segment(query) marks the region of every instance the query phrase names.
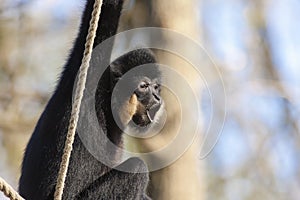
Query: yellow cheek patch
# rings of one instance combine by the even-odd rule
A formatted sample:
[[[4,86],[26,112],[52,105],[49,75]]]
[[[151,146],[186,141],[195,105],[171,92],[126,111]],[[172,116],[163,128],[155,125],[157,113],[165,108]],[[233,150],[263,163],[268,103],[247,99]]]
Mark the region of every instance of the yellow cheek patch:
[[[139,102],[137,99],[137,97],[134,93],[130,98],[128,104],[129,104],[128,107],[128,112],[131,117],[136,113]]]
[[[139,103],[135,94],[133,94],[128,101],[124,103],[120,111],[120,116],[121,122],[125,125],[127,125],[132,118],[133,116],[137,111]]]

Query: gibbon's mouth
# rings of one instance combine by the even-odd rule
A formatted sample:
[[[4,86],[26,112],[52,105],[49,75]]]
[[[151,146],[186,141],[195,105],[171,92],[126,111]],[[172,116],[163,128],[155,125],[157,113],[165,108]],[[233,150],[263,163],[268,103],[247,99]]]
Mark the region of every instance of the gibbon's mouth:
[[[151,123],[152,123],[154,118],[152,114],[151,115],[149,110],[146,111],[147,116]]]
[[[144,112],[139,114],[137,113],[133,116],[132,121],[137,125],[141,127],[145,127],[147,126],[154,121],[155,116],[157,112],[160,108],[160,105],[155,105],[148,109],[144,109],[146,110]]]
[[[155,105],[157,106],[153,106],[152,108],[146,110],[146,113],[148,118],[151,123],[152,123],[158,110],[160,109],[160,105]]]

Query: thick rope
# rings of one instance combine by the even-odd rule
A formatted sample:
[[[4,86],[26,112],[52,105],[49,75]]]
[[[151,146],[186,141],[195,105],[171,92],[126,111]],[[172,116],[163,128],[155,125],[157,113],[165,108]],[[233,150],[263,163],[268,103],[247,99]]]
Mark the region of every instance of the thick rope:
[[[69,123],[68,131],[61,163],[58,175],[57,182],[54,195],[54,200],[62,200],[63,190],[65,185],[65,181],[68,169],[71,154],[72,150],[72,146],[74,141],[77,124],[79,116],[80,108],[82,100],[86,82],[89,65],[91,58],[93,47],[94,40],[96,35],[96,31],[98,26],[99,17],[101,12],[102,0],[95,0],[95,1],[87,37],[86,40],[84,53],[81,65],[79,71],[79,76],[75,91],[74,100],[72,108],[71,117]]]
[[[18,192],[13,189],[7,182],[0,177],[0,191],[2,191],[6,197],[7,197],[11,200],[24,200],[18,193]]]

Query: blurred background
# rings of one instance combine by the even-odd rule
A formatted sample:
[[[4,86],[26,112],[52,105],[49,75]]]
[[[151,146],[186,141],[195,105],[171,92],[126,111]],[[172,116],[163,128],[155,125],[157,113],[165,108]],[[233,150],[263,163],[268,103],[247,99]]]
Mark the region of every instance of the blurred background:
[[[222,75],[227,95],[227,108],[216,106],[220,113],[226,109],[227,115],[223,130],[217,144],[211,153],[201,162],[205,162],[205,167],[201,168],[205,183],[205,199],[236,200],[268,199],[285,200],[297,200],[300,196],[300,59],[300,1],[296,0],[277,1],[273,0],[192,0],[180,3],[186,7],[177,6],[176,2],[164,1],[159,9],[148,0],[130,0],[126,5],[121,23],[121,29],[153,25],[158,18],[161,26],[174,23],[178,31],[196,39],[207,51],[218,67]],[[0,0],[0,175],[16,188],[17,186],[24,149],[38,119],[53,91],[77,31],[84,1],[62,0]],[[204,127],[210,111],[203,106]],[[204,93],[201,104],[206,105],[207,98]],[[188,16],[188,22],[181,20]],[[4,198],[0,193],[0,199]]]

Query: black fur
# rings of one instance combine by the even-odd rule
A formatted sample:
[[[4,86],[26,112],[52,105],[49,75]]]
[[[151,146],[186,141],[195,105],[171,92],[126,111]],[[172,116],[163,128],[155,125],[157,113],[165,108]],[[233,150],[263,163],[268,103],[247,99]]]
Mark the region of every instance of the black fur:
[[[90,18],[94,2],[93,0],[88,0],[85,8],[79,33],[56,90],[48,103],[37,124],[30,140],[27,146],[22,166],[22,173],[20,178],[19,187],[20,194],[26,199],[30,200],[53,199],[57,176],[59,169],[71,111],[73,86],[81,63],[85,40],[88,30]],[[148,174],[142,173],[126,173],[111,169],[100,162],[91,155],[84,146],[76,133],[63,196],[64,199],[148,199],[145,191],[148,181]],[[117,145],[122,145],[122,138],[120,129],[116,126],[111,114],[110,106],[111,94],[111,75],[115,70],[107,69],[99,82],[96,95],[96,109],[97,115],[100,125],[106,133],[109,138]],[[104,0],[101,12],[100,20],[94,45],[95,46],[99,44],[106,39],[116,34],[119,19],[123,3],[122,0]],[[145,171],[147,166],[138,158],[132,158],[121,164],[136,172]],[[140,64],[145,56],[149,58],[146,62],[156,62],[151,53],[146,55],[145,50],[131,52],[131,58],[142,55],[140,59],[131,59],[138,61],[130,67]],[[111,54],[111,48],[110,51],[102,52],[108,55],[100,55],[104,58]],[[117,66],[118,60],[113,67]],[[123,70],[121,74],[126,73]]]

